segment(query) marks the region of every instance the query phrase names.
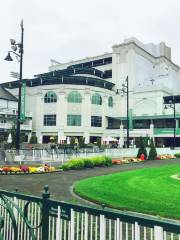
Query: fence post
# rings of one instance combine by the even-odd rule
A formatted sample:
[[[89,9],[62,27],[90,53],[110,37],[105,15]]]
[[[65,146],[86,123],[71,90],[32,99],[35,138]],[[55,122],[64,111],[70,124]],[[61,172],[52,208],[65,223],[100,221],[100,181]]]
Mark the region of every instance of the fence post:
[[[48,240],[49,236],[49,216],[50,206],[49,202],[50,194],[49,189],[47,185],[45,185],[44,188],[44,190],[42,194],[42,239],[44,240]]]
[[[136,222],[135,221],[134,228],[134,232],[135,236],[134,234],[135,240],[140,240],[140,228],[138,223]]]
[[[164,239],[163,236],[163,228],[158,226],[154,226],[154,240],[163,240]]]

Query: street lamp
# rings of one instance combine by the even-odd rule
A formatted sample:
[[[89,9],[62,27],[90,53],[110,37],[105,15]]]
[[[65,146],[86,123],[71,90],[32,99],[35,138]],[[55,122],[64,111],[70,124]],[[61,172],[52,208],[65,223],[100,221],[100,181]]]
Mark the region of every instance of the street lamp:
[[[175,103],[175,98],[173,95],[173,100],[169,100],[168,104],[165,105],[164,109],[172,108],[173,110],[173,121],[174,119],[173,123],[174,121],[173,128],[174,132],[173,133],[173,147],[172,148],[174,149],[176,145],[176,109],[175,105],[176,101]]]
[[[20,64],[19,84],[18,101],[18,114],[17,119],[16,136],[16,149],[19,150],[20,148],[20,126],[21,120],[20,122],[21,104],[21,92],[22,78],[22,74],[23,56],[24,51],[23,48],[23,41],[24,33],[23,20],[22,20],[20,25],[21,29],[21,42],[19,43],[15,43],[17,42],[13,39],[10,39],[11,45],[11,49],[14,51],[8,51],[8,55],[6,56],[4,60],[9,61],[13,61],[12,57],[11,57],[10,53],[13,53],[16,57]],[[18,53],[16,52],[18,49]]]
[[[127,148],[129,148],[129,84],[128,75],[125,81],[126,82],[122,84],[122,89],[117,89],[117,94],[119,94],[119,90],[124,94],[128,95],[127,96],[127,103],[126,101],[127,105],[127,133],[126,131],[127,135]]]

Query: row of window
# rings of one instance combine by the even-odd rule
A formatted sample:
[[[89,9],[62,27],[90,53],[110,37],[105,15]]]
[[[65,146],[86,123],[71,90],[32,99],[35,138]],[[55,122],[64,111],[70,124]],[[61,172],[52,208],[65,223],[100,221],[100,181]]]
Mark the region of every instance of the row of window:
[[[67,115],[67,126],[81,126],[81,115]],[[44,126],[56,126],[56,116],[55,114],[53,115],[44,115]],[[100,116],[91,116],[91,126],[94,127],[102,127],[102,117]]]
[[[80,93],[76,91],[73,91],[69,93],[68,98],[69,99],[67,99],[69,103],[81,103],[82,101],[82,97]],[[52,92],[54,91],[50,91],[46,93],[44,98],[44,102],[47,103],[53,103],[57,102],[57,97],[56,93]],[[102,105],[102,98],[100,94],[96,93],[94,94],[93,94],[91,99],[91,103],[97,105]],[[113,107],[113,98],[110,96],[108,99],[108,105],[109,107]]]

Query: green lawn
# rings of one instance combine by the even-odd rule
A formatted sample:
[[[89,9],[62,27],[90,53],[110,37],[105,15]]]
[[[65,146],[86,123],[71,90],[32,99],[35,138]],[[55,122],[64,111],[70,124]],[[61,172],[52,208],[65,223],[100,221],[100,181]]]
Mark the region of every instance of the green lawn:
[[[85,198],[99,203],[103,203],[114,208],[121,209],[125,209],[133,211],[166,217],[180,219],[180,180],[173,179],[171,176],[172,175],[180,173],[180,165],[166,165],[166,166],[155,168],[150,168],[132,171],[124,172],[108,175],[97,177],[90,178],[77,182],[74,187],[75,192],[81,196]]]

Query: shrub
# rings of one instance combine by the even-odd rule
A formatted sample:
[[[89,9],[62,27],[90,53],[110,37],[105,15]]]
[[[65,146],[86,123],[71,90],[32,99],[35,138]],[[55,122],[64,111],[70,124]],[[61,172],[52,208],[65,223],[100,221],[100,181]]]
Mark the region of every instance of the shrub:
[[[70,163],[68,163],[71,169],[80,169],[84,168],[84,159],[78,158],[80,159],[73,159],[68,162]]]
[[[99,136],[97,139],[97,145],[100,149],[101,147],[101,138]]]
[[[36,135],[32,135],[30,139],[30,142],[28,143],[33,144],[37,144],[37,136]]]
[[[105,156],[105,166],[111,166],[112,164],[112,158],[111,157]]]
[[[63,164],[60,168],[61,169],[65,171],[66,171],[71,169],[69,163],[65,163],[67,164]]]
[[[83,148],[85,145],[85,138],[84,137],[80,137],[79,140],[79,148]]]
[[[71,137],[70,140],[70,146],[74,146],[75,144],[75,140],[76,142],[75,137]]]
[[[92,160],[90,159],[92,158],[85,158],[84,161],[84,167],[87,168],[93,168],[94,166],[94,164]]]
[[[95,156],[97,157],[81,158],[71,159],[68,163],[64,164],[59,168],[65,170],[76,169],[89,168],[93,168],[95,166],[110,166],[112,165],[112,161],[111,157],[101,156]]]
[[[91,158],[93,162],[94,166],[105,166],[105,157],[101,156],[95,156],[97,157],[93,157]]]
[[[138,151],[137,158],[140,158],[142,153],[143,154],[144,154],[146,160],[147,158],[147,153],[144,141],[142,137],[140,137],[139,142],[140,146]]]
[[[180,158],[180,151],[179,153],[175,153],[174,155],[176,158]]]
[[[150,146],[149,157],[148,155],[148,160],[155,160],[157,156],[157,152],[155,147],[153,139],[151,138]]]

